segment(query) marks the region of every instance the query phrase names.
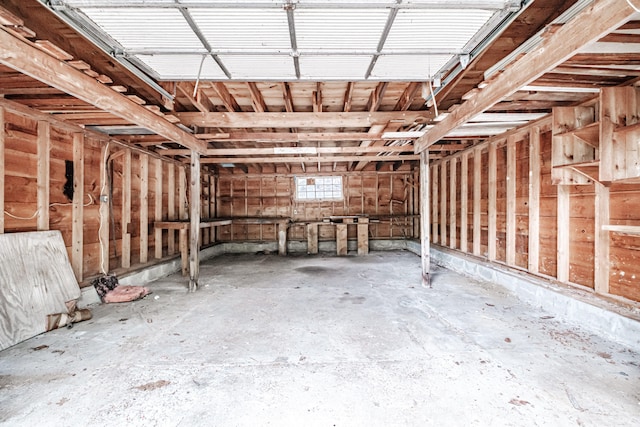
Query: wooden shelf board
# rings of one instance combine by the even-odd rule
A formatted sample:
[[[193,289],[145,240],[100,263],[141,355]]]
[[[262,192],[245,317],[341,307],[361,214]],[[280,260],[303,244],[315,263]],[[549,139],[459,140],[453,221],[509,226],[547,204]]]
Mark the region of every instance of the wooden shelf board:
[[[640,226],[628,225],[614,225],[610,224],[608,225],[604,225],[603,224],[602,229],[607,231],[620,233],[631,234],[636,234],[640,235]]]

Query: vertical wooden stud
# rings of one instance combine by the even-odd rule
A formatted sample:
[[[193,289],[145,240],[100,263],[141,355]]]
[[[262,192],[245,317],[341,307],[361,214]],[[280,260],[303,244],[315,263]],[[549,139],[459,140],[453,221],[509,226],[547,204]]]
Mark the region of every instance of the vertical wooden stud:
[[[336,237],[337,255],[347,255],[348,248],[347,247],[347,224],[336,224]]]
[[[278,253],[282,256],[287,255],[287,234],[288,224],[283,222],[279,222],[277,231],[278,235]]]
[[[4,233],[4,216],[5,194],[4,190],[5,174],[5,112],[4,108],[0,106],[0,184],[0,234]]]
[[[198,288],[199,272],[199,248],[200,226],[201,204],[201,184],[200,161],[200,156],[198,152],[191,150],[190,175],[190,239],[189,262],[189,272],[190,276],[189,285],[189,291],[193,292]],[[185,173],[184,168],[181,168],[181,179]]]
[[[188,219],[187,204],[186,181],[186,171],[184,167],[179,167],[178,172],[178,212],[180,221]],[[184,255],[188,253],[189,243],[188,230],[184,229],[179,229],[179,239],[180,251],[183,256],[181,257],[182,263],[182,273],[185,277],[188,273],[189,267],[189,261],[188,257]]]
[[[422,286],[430,286],[430,236],[429,232],[430,214],[429,208],[430,204],[429,196],[430,194],[430,185],[429,180],[430,176],[429,165],[429,150],[427,149],[421,152],[420,156],[420,216],[421,256],[422,278]]]
[[[84,133],[73,133],[73,160],[74,168],[73,185],[74,191],[72,205],[72,267],[78,282],[82,282],[83,278],[83,247],[84,241],[83,236],[84,212]]]
[[[594,268],[595,274],[595,292],[601,294],[609,294],[610,237],[608,230],[603,230],[603,226],[608,225],[610,220],[610,207],[609,188],[601,184],[596,182],[595,187],[595,237],[594,241],[595,249],[594,258],[595,264]]]
[[[446,193],[447,185],[446,175],[447,171],[447,162],[443,160],[440,167],[440,186],[441,184],[440,193],[440,243],[442,246],[446,246],[448,238],[447,227],[447,191]]]
[[[438,206],[439,198],[439,164],[435,162],[431,167],[433,174],[431,185],[432,191],[432,208],[430,214],[431,214],[432,232],[432,241],[435,245],[439,243],[439,210]]]
[[[497,195],[497,150],[496,143],[489,143],[488,176],[488,259],[492,261],[496,259],[497,215],[496,209]]]
[[[461,157],[461,172],[460,195],[461,199],[460,216],[460,249],[464,252],[468,252],[468,160],[469,152],[464,152]]]
[[[358,255],[365,255],[369,253],[369,236],[368,232],[369,226],[368,222],[369,222],[368,218],[359,218],[357,225],[357,251]]]
[[[167,177],[168,208],[168,220],[176,220],[176,203],[175,201],[176,197],[175,169],[177,167],[173,164],[168,164]],[[168,251],[169,255],[173,255],[176,251],[175,244],[175,231],[171,229],[167,230],[168,236]]]
[[[507,182],[506,205],[506,264],[513,266],[516,264],[516,141],[514,136],[509,136],[507,140],[507,165],[506,178]]]
[[[529,144],[529,192],[528,201],[529,205],[528,218],[529,223],[528,242],[528,270],[533,273],[539,273],[540,235],[540,202],[541,180],[541,159],[540,136],[540,127],[535,127],[530,130]]]
[[[163,182],[163,175],[162,173],[163,163],[161,159],[155,159],[155,187],[154,192],[155,196],[154,215],[154,221],[162,221]],[[161,259],[163,254],[162,233],[162,229],[156,228],[154,232],[154,257],[157,259]]]
[[[210,205],[210,212],[213,217],[218,217],[217,207],[218,205],[216,201],[216,186],[218,181],[216,176],[212,176],[210,182],[210,197],[209,201]],[[210,242],[213,243],[217,241],[216,235],[218,227],[213,227],[211,230]]]
[[[127,149],[124,153],[123,162],[122,193],[123,200],[122,205],[122,213],[121,230],[122,234],[121,247],[121,267],[128,268],[131,266],[131,236],[130,232],[131,214],[131,173],[132,155],[131,151]]]
[[[570,260],[570,256],[569,252],[570,244],[570,186],[564,185],[558,185],[557,188],[557,280],[564,282],[569,282]]]
[[[140,247],[139,249],[140,263],[144,263],[148,262],[148,250],[149,242],[148,235],[149,213],[148,199],[149,191],[149,156],[145,154],[141,154],[139,158],[140,185],[139,202],[139,207],[140,211],[139,216],[140,228],[139,241]]]
[[[307,225],[307,254],[318,254],[318,223],[312,223]]]
[[[474,178],[473,187],[473,254],[477,256],[481,256],[481,175],[482,177],[481,169],[482,165],[481,160],[482,152],[480,147],[476,147],[474,150],[474,167],[473,174]]]
[[[100,266],[102,274],[108,274],[110,257],[109,255],[110,219],[110,211],[109,206],[111,202],[110,198],[109,189],[110,183],[108,177],[108,173],[109,143],[106,143],[101,149],[100,174],[101,185],[99,214],[100,218],[99,232],[100,252]]]
[[[449,248],[456,249],[457,231],[457,161],[457,157],[455,157],[450,160],[449,185],[449,199],[450,204],[449,215],[449,225],[450,229]]]
[[[37,229],[40,231],[49,230],[49,211],[50,179],[50,148],[51,144],[50,137],[50,126],[48,122],[44,121],[39,121],[37,127],[37,213]]]

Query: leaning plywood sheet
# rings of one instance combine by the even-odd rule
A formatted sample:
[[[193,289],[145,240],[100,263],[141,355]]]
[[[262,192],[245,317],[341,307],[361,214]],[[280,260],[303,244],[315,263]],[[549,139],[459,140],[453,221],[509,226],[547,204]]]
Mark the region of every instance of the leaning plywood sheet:
[[[0,350],[46,331],[46,315],[67,312],[66,302],[79,298],[80,290],[69,261],[64,242],[59,231],[0,234]]]

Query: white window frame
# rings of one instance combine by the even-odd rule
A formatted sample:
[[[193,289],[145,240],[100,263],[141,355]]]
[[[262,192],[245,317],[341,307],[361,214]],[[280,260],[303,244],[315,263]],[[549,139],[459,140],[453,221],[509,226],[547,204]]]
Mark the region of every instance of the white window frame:
[[[295,191],[295,199],[299,202],[337,201],[342,201],[344,198],[343,177],[340,175],[332,175],[330,176],[298,176],[294,177]]]

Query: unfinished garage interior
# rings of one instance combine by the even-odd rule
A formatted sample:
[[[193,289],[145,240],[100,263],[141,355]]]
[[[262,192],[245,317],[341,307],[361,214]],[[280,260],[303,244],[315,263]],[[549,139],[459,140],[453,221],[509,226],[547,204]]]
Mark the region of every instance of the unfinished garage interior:
[[[384,426],[509,425],[640,426],[640,0],[40,0],[1,0],[0,5],[0,321],[0,424],[15,426],[54,425]]]

